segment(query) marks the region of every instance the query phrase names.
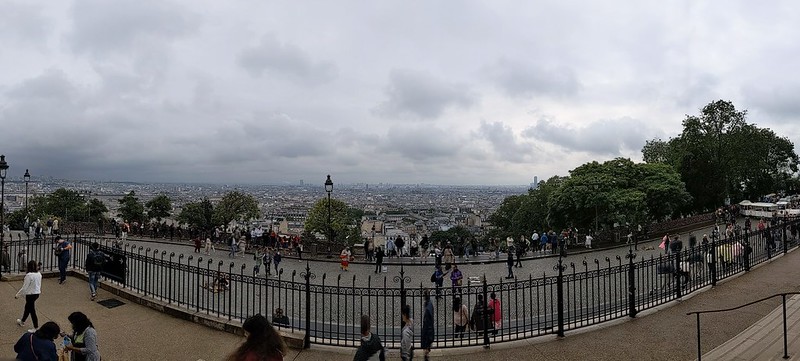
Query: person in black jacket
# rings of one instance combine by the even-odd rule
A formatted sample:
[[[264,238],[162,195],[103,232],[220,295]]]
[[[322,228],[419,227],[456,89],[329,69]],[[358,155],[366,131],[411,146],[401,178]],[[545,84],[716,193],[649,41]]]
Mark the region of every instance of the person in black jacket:
[[[381,269],[382,265],[384,256],[384,252],[382,248],[383,247],[378,247],[375,253],[376,263],[375,273],[379,273],[383,271]]]
[[[108,257],[99,249],[100,245],[96,242],[93,242],[90,246],[90,250],[85,261],[85,267],[88,274],[89,283],[89,287],[91,295],[91,299],[95,300],[97,291],[98,283],[103,267],[106,262]]]
[[[367,361],[376,360],[375,356],[377,356],[377,360],[385,361],[385,352],[380,339],[376,334],[370,332],[370,318],[366,315],[361,315],[361,343],[354,357],[354,361]]]
[[[509,247],[507,250],[507,257],[508,255],[507,261],[508,271],[508,275],[505,279],[513,279],[514,277],[513,273],[514,259],[514,254],[513,247]]]

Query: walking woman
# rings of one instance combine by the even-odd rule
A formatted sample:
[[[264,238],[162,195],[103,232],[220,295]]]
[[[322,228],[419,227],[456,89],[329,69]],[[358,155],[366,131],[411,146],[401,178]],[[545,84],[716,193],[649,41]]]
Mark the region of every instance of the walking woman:
[[[67,317],[71,324],[73,331],[71,338],[71,343],[64,346],[65,351],[72,351],[73,356],[71,361],[100,361],[100,355],[97,340],[97,333],[91,322],[85,314],[81,312],[74,312]]]
[[[27,265],[27,272],[25,276],[22,288],[16,293],[15,298],[19,298],[23,294],[25,297],[26,301],[22,318],[16,320],[17,324],[23,328],[29,314],[33,324],[33,328],[27,331],[34,333],[38,327],[38,319],[35,308],[35,301],[39,298],[41,291],[41,286],[42,276],[38,269],[38,265],[36,261],[30,260]]]
[[[257,314],[246,319],[243,326],[247,340],[235,350],[232,354],[227,357],[226,361],[283,361],[283,355],[287,352],[287,347],[283,339],[263,315]]]

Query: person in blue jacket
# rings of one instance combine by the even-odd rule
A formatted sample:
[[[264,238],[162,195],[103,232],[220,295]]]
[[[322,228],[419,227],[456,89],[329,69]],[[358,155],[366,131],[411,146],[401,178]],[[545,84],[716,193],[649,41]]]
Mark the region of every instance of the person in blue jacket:
[[[54,341],[59,335],[61,331],[59,326],[54,321],[44,323],[35,333],[26,332],[17,342],[14,346],[14,350],[17,354],[16,359],[24,361],[58,361],[58,357]]]

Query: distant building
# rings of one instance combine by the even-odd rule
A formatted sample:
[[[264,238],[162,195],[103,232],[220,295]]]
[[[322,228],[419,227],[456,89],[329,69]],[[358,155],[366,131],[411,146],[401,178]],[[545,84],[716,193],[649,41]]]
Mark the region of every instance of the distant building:
[[[530,189],[534,189],[532,190],[538,189],[539,185],[538,178],[538,176],[534,176],[533,181],[530,185]]]

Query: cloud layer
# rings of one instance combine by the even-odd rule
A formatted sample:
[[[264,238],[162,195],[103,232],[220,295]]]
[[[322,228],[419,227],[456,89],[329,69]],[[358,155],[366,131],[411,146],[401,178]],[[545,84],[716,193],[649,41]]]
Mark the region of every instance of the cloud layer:
[[[221,2],[71,0],[62,2],[13,0],[0,3],[0,41],[7,46],[0,55],[0,103],[0,151],[12,165],[8,176],[18,178],[27,167],[35,174],[69,178],[144,181],[277,183],[335,175],[338,182],[377,182],[467,184],[524,184],[568,171],[581,163],[621,156],[639,159],[644,140],[678,134],[683,118],[715,99],[725,99],[748,111],[750,120],[797,141],[800,137],[799,107],[793,97],[800,84],[793,60],[800,54],[800,45],[790,36],[800,31],[800,5],[786,0],[764,7],[750,2],[586,3],[385,2],[365,3]]]

